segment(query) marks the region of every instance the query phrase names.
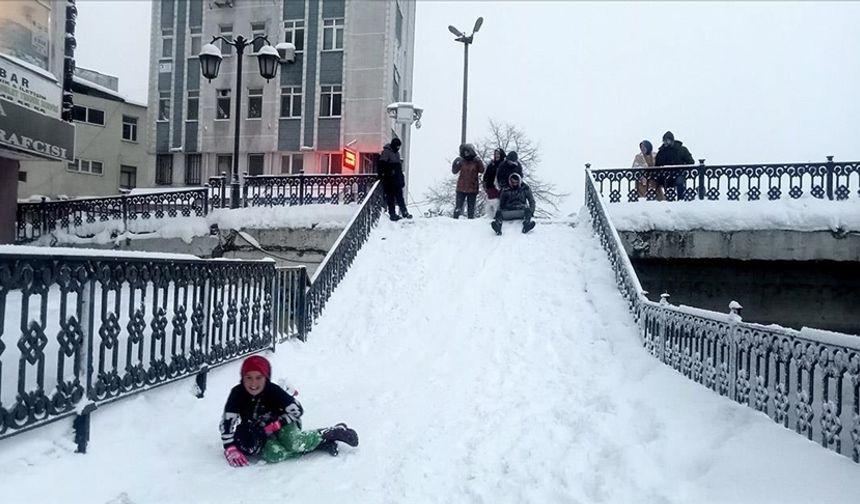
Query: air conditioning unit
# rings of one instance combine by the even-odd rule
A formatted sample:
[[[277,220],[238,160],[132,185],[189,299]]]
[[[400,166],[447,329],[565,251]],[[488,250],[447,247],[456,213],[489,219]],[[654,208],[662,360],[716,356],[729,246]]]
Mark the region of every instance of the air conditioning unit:
[[[233,7],[233,0],[212,0],[212,4],[213,4],[217,7]]]

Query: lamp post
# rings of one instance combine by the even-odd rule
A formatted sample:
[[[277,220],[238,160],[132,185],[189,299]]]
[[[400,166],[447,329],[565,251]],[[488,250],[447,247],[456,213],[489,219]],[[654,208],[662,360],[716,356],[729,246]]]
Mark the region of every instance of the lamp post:
[[[479,16],[474,25],[472,34],[467,36],[462,32],[450,24],[447,29],[457,37],[455,41],[464,43],[464,61],[463,84],[462,122],[461,131],[461,144],[466,142],[467,109],[468,83],[468,50],[473,40],[474,35],[478,32],[483,22],[483,18]]]
[[[239,208],[240,192],[238,171],[241,116],[242,74],[244,49],[261,39],[266,43],[257,53],[260,75],[268,81],[276,76],[279,61],[283,59],[289,63],[295,60],[295,48],[293,44],[287,43],[279,43],[277,49],[271,46],[266,36],[257,36],[250,40],[240,35],[233,41],[220,36],[214,37],[210,43],[203,46],[198,56],[203,76],[210,82],[217,77],[222,59],[221,50],[213,43],[219,40],[235,48],[237,65],[236,74],[236,92],[234,142],[231,187],[231,197],[230,208]]]

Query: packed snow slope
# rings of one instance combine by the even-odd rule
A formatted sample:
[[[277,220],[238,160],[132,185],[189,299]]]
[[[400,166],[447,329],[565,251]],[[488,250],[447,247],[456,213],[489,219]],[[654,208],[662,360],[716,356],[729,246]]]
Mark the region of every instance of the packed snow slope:
[[[610,266],[586,219],[573,224],[542,223],[526,237],[511,223],[500,238],[493,235],[488,222],[438,218],[379,224],[331,300],[308,342],[281,345],[271,357],[276,379],[285,378],[300,391],[306,429],[346,421],[360,433],[360,447],[343,447],[337,459],[321,452],[279,464],[232,468],[224,461],[217,425],[229,388],[239,382],[238,362],[210,372],[208,393],[202,401],[190,396],[191,379],[104,407],[94,413],[89,453],[74,454],[69,420],[0,442],[1,502],[172,503],[453,503],[679,503],[856,502],[860,491],[860,466],[777,425],[763,415],[729,401],[692,382],[652,358],[641,347],[634,324],[616,288]]]

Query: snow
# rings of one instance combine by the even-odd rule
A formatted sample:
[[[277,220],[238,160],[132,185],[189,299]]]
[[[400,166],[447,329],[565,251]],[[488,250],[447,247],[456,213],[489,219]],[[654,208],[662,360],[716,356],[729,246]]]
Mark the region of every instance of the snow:
[[[8,54],[0,53],[0,57],[4,58],[29,70],[55,83],[59,83],[57,77],[51,72],[43,68]]]
[[[306,429],[346,421],[360,433],[360,447],[344,447],[337,459],[321,453],[278,464],[235,469],[225,463],[216,426],[228,391],[238,380],[239,362],[210,371],[206,398],[193,398],[193,378],[105,406],[94,412],[88,454],[75,455],[69,419],[0,442],[0,488],[4,488],[4,502],[119,502],[139,504],[167,502],[626,502],[651,503],[802,502],[855,503],[860,492],[858,465],[778,425],[764,415],[730,401],[689,380],[646,354],[605,255],[584,217],[574,226],[543,222],[527,237],[507,223],[503,237],[494,236],[486,220],[460,221],[439,218],[393,223],[383,220],[362,249],[307,342],[281,344],[272,358],[275,382],[287,377],[301,392]]]
[[[841,347],[845,347],[860,351],[860,337],[853,335],[805,327],[800,330],[800,337],[807,340]]]
[[[236,209],[216,209],[207,217],[207,223],[216,224],[222,229],[247,229],[300,228],[333,229],[344,228],[358,210],[359,204],[347,205],[306,205],[278,207],[260,207]]]
[[[619,231],[647,231],[651,230],[686,231],[698,229],[714,231],[775,230],[816,231],[824,230],[837,231],[860,231],[860,199],[840,201],[821,200],[808,197],[792,200],[731,202],[726,201],[660,202],[656,201],[615,203],[606,205],[614,225]]]
[[[146,108],[148,105],[145,103],[134,101],[119,93],[118,92],[88,80],[77,75],[73,75],[73,81],[81,85],[89,87],[95,90],[118,99],[123,102],[133,105]]]
[[[87,257],[91,256],[117,258],[121,259],[128,258],[160,259],[167,260],[191,260],[200,261],[199,257],[188,254],[127,251],[96,249],[88,249],[65,247],[49,247],[14,245],[0,245],[0,254],[7,254],[57,256],[64,256]]]

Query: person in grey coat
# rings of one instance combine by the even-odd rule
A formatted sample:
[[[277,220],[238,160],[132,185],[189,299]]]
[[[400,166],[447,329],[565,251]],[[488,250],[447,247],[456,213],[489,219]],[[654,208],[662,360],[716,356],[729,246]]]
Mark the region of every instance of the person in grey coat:
[[[535,227],[535,223],[532,219],[536,207],[534,198],[530,187],[522,180],[520,175],[516,173],[512,173],[509,177],[507,187],[502,190],[500,198],[500,207],[496,214],[491,226],[498,236],[502,234],[502,223],[506,220],[523,220],[522,229],[522,233],[527,233]]]

